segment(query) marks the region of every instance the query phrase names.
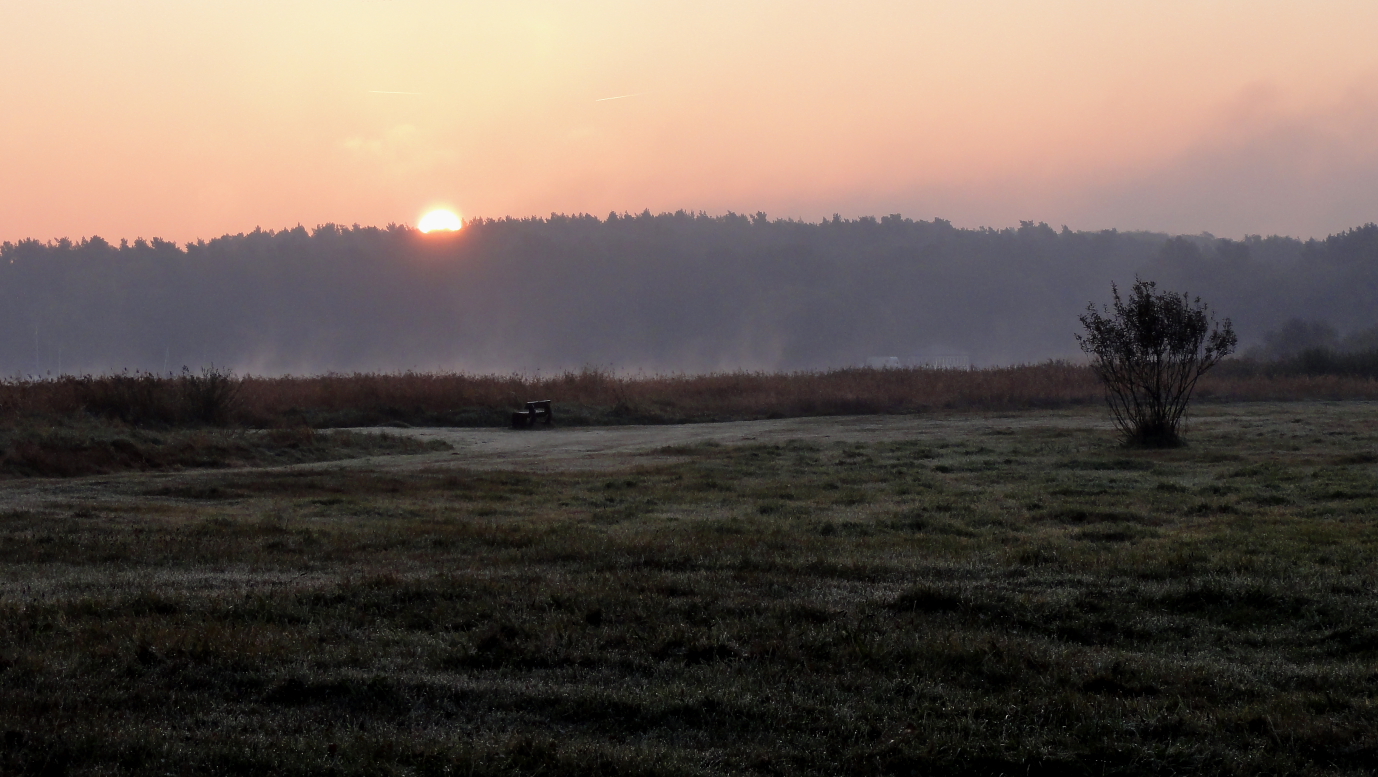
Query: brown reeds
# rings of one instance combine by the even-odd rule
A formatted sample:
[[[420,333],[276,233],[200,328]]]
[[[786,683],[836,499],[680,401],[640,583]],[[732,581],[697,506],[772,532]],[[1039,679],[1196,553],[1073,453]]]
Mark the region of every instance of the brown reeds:
[[[1378,400],[1378,379],[1340,375],[1268,375],[1238,376],[1223,374],[1204,376],[1198,386],[1197,397],[1204,400],[1226,402],[1235,401]]]
[[[558,422],[565,425],[691,422],[830,415],[910,413],[940,410],[1010,410],[1065,407],[1102,402],[1102,388],[1089,367],[1063,362],[983,369],[851,369],[787,373],[739,372],[693,375],[621,375],[595,368],[549,376],[475,375],[452,373],[334,374],[300,377],[242,377],[234,379],[234,402],[223,419],[186,411],[186,377],[116,376],[0,382],[0,418],[85,414],[113,418],[136,425],[176,425],[221,421],[255,428],[357,426],[396,424],[494,426],[507,423],[507,412],[529,400],[550,399],[556,403]],[[1206,401],[1378,399],[1378,381],[1359,377],[1242,375],[1225,372],[1203,378],[1197,396]]]
[[[620,375],[592,369],[546,377],[409,373],[397,375],[330,375],[306,378],[247,378],[242,395],[246,413],[275,419],[300,412],[338,414],[363,411],[398,417],[448,413],[462,408],[491,410],[500,413],[534,399],[551,399],[564,408],[563,419],[605,417],[610,421],[673,422],[785,416],[902,413],[943,408],[1008,408],[1058,406],[1098,399],[1094,378],[1082,367],[1053,363],[1039,366],[981,370],[894,370],[850,369],[805,373],[736,372],[700,375]]]

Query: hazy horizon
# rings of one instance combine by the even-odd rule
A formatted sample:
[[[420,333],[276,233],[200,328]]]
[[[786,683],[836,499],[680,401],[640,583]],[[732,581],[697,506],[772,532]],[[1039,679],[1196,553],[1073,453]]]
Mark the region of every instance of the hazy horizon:
[[[963,224],[942,214],[892,213],[871,212],[850,214],[834,212],[819,218],[808,218],[770,213],[760,209],[741,211],[727,210],[715,211],[682,208],[654,211],[649,208],[628,210],[615,210],[602,214],[584,211],[519,214],[472,214],[461,217],[465,226],[482,221],[524,221],[557,218],[591,218],[603,221],[609,217],[634,218],[650,212],[654,217],[685,213],[713,218],[738,216],[747,218],[764,213],[770,220],[808,224],[824,223],[835,218],[852,221],[896,216],[949,223],[958,229],[999,231],[1019,228],[1023,224],[1034,223],[1081,233],[1110,232],[1210,239],[1244,240],[1250,238],[1279,238],[1306,241],[1323,239],[1356,227],[1364,226],[1375,221],[1356,222],[1329,233],[1314,235],[1300,235],[1273,233],[1220,234],[1208,229],[1188,234],[1159,229],[1128,229],[1111,226],[1085,230],[1068,224],[1056,224],[1040,219],[1018,219],[1008,224]],[[322,222],[313,224],[298,222],[276,225],[256,224],[244,229],[216,234],[195,235],[185,239],[174,239],[158,234],[117,235],[96,233],[49,235],[28,235],[1,240],[0,243],[17,244],[24,241],[34,241],[47,245],[55,245],[65,240],[74,243],[99,239],[112,244],[163,241],[183,247],[218,239],[236,237],[260,232],[275,233],[303,229],[313,232],[323,228],[370,228],[377,229],[400,228],[419,231],[414,218],[411,222],[361,223]]]
[[[423,0],[216,4],[142,0],[114,4],[13,1],[0,6],[5,80],[0,86],[0,241],[103,235],[110,239],[157,236],[178,242],[297,225],[413,223],[433,205],[489,216],[689,210],[752,213],[805,220],[899,213],[948,219],[957,227],[1013,227],[1026,220],[1091,232],[1107,228],[1240,238],[1250,234],[1317,238],[1376,220],[1378,191],[1378,5],[1352,2],[1018,2],[805,4],[774,2],[647,5],[627,2],[488,4]]]
[[[410,228],[325,226],[224,236],[183,246],[163,241],[0,242],[0,374],[165,370],[214,364],[259,374],[418,370],[489,372],[560,371],[588,366],[646,372],[788,371],[860,366],[873,357],[897,357],[901,365],[992,366],[1076,357],[1077,317],[1090,301],[1107,302],[1112,282],[1125,289],[1138,276],[1203,298],[1222,317],[1232,318],[1246,348],[1294,319],[1324,322],[1337,336],[1368,332],[1378,325],[1369,290],[1378,284],[1378,225],[1358,226],[1319,241],[1254,236],[1245,240],[1118,231],[1078,232],[1025,221],[1017,229],[963,229],[940,219],[916,220],[895,216],[798,222],[749,215],[643,214],[621,217],[568,216],[474,221],[459,232],[423,234]]]
[[[1378,4],[1356,2],[1015,0],[695,3],[312,0],[219,2],[11,0],[0,5],[0,105],[0,374],[222,366],[265,373],[408,369],[555,370],[593,366],[655,371],[828,369],[881,357],[989,366],[1076,356],[1076,315],[1137,275],[1204,297],[1253,344],[1294,318],[1344,334],[1378,326],[1371,299],[1377,276],[1378,198]],[[437,208],[470,223],[454,235],[423,241],[409,230]]]

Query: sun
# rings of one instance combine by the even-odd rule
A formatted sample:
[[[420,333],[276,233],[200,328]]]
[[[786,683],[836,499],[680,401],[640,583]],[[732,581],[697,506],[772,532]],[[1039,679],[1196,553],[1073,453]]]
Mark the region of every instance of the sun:
[[[452,211],[440,209],[427,212],[418,223],[418,229],[425,234],[434,231],[458,231],[463,226],[460,217]]]

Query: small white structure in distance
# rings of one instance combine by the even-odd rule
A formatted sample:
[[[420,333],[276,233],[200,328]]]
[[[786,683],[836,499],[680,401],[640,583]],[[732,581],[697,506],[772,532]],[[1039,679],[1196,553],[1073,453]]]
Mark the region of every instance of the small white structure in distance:
[[[865,367],[873,369],[897,369],[901,367],[901,363],[899,357],[895,356],[875,356],[866,358]]]
[[[911,360],[914,367],[936,369],[958,369],[962,370],[971,369],[972,361],[969,352],[943,347],[933,347],[917,352]]]

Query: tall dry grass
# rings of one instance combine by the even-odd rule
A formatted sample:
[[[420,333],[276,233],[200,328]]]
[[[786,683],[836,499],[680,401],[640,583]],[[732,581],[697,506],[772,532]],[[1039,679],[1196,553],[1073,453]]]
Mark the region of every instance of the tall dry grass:
[[[480,376],[426,373],[345,375],[246,379],[242,392],[245,415],[277,418],[308,408],[326,414],[370,409],[413,414],[442,413],[461,408],[484,408],[502,412],[534,399],[551,399],[560,407],[603,411],[610,417],[679,421],[802,415],[901,413],[940,408],[1006,408],[1056,406],[1098,399],[1094,378],[1082,367],[1052,363],[1038,366],[965,371],[924,369],[896,370],[852,369],[804,373],[735,372],[700,375],[620,375],[592,369],[549,376]]]
[[[908,413],[936,410],[1007,410],[1062,407],[1101,402],[1102,390],[1089,367],[1063,362],[971,370],[854,368],[798,373],[737,372],[695,375],[620,375],[596,369],[542,376],[441,373],[355,374],[236,378],[223,414],[188,410],[189,392],[196,388],[186,376],[128,375],[0,382],[0,417],[88,414],[115,418],[137,425],[171,425],[220,422],[253,427],[372,425],[394,423],[449,425],[502,425],[509,411],[529,400],[553,399],[558,423],[566,424],[666,423],[821,415]],[[1225,370],[1206,376],[1198,388],[1198,398],[1208,401],[1262,401],[1320,399],[1378,399],[1378,380],[1341,376],[1272,375]]]

